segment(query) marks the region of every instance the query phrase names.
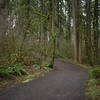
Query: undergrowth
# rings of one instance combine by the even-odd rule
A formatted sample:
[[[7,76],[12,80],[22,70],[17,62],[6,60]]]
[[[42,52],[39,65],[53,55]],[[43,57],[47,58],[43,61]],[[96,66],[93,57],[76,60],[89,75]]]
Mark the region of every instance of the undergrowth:
[[[34,67],[37,69],[43,69],[49,72],[50,71],[52,70],[51,66],[54,66],[49,63],[48,64],[42,65],[35,64]]]
[[[94,100],[100,100],[100,67],[95,67],[97,68],[92,68],[89,72],[90,77],[88,83],[87,96],[88,94],[89,99]]]
[[[15,64],[11,66],[4,70],[0,72],[0,76],[1,75],[5,76],[13,74],[14,75],[25,75],[29,73],[20,65],[22,64]]]

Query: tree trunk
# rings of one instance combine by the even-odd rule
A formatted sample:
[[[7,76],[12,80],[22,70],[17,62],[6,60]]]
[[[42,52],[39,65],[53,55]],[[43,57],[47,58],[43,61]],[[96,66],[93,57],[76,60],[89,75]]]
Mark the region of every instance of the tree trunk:
[[[79,14],[80,10],[80,0],[72,0],[73,12],[73,28],[74,38],[74,42],[75,56],[75,61],[78,62],[79,62],[80,58],[79,60],[79,54],[80,50],[79,52],[80,48],[79,50],[80,46],[79,48],[80,43],[79,45],[80,41],[80,33],[79,29],[80,21],[80,12]]]
[[[91,0],[86,0],[86,45],[85,43],[86,47],[86,57],[87,55],[86,61],[90,64],[92,65],[92,55],[91,44],[92,46],[91,41]]]
[[[94,38],[93,43],[94,41],[93,45],[94,43],[94,57],[93,61],[94,59],[94,64],[97,64],[98,62],[99,53],[98,50],[98,41],[99,37],[98,33],[99,35],[98,28],[98,0],[95,0],[94,8],[94,12],[93,23],[93,30],[94,34],[93,32],[94,36],[93,34]]]
[[[69,0],[67,1],[68,9],[68,35],[70,41],[71,39],[71,1]]]

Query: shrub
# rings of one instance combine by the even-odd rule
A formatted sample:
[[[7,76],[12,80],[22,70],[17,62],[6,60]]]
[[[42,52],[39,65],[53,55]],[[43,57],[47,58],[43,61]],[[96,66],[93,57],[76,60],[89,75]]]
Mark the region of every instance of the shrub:
[[[91,77],[95,78],[99,78],[100,76],[100,68],[98,67],[96,68],[94,68],[90,71]]]
[[[52,70],[52,66],[54,65],[51,64],[47,64],[42,68],[47,71],[48,71],[48,72]]]
[[[100,88],[98,87],[100,84],[100,78],[99,80],[100,76],[100,68],[98,67],[94,67],[96,68],[92,68],[90,71],[90,78],[88,84],[88,89],[87,94],[89,98],[90,96],[91,100],[99,100],[100,96]]]
[[[52,64],[46,64],[41,66],[37,64],[36,65],[35,63],[34,68],[39,69],[43,69],[49,72],[50,71],[52,70]]]
[[[50,63],[48,64],[46,64],[45,67],[52,68],[53,65]]]
[[[37,64],[36,65],[35,63],[34,68],[38,69],[41,69],[41,66]]]
[[[88,97],[92,100],[99,100],[100,90],[100,89],[96,87],[97,81],[96,79],[90,79],[88,83],[89,88],[88,89],[88,94],[87,92]]]
[[[14,64],[16,65],[11,65],[13,66],[9,67],[3,71],[1,73],[0,71],[0,75],[11,75],[9,74],[18,75],[23,75],[28,74],[26,70],[23,68],[22,68],[20,64]]]

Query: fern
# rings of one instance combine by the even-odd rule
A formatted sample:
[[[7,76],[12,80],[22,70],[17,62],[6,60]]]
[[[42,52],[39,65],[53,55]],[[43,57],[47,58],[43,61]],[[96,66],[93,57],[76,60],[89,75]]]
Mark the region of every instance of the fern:
[[[0,75],[8,75],[12,74],[19,75],[24,75],[29,73],[25,70],[25,69],[20,66],[20,64],[14,64],[16,65],[11,65],[13,66],[9,67],[3,71],[1,73],[0,71]]]

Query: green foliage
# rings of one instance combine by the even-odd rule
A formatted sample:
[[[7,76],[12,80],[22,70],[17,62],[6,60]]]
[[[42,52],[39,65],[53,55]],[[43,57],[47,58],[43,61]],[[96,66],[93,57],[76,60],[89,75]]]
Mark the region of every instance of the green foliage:
[[[54,65],[50,64],[46,64],[41,66],[37,64],[36,65],[35,63],[34,68],[39,69],[43,69],[49,72],[50,71],[52,70],[52,66]]]
[[[87,96],[88,94],[89,98],[91,98],[93,100],[99,100],[100,90],[100,89],[96,87],[96,85],[98,81],[95,79],[90,79],[88,83],[89,83],[88,86],[89,86]]]
[[[48,64],[46,64],[45,67],[53,68],[51,67],[54,66],[50,63]]]
[[[54,33],[51,37],[51,40],[54,40],[52,41],[56,40],[57,34],[58,33]]]
[[[74,55],[74,51],[73,44],[68,40],[64,40],[60,41],[58,40],[59,47],[57,49],[57,53],[56,53],[58,57],[62,58],[63,57],[69,59],[73,59]],[[63,45],[62,46],[62,44],[63,44]]]
[[[18,75],[23,75],[28,74],[26,70],[19,65],[21,64],[14,64],[16,65],[11,65],[13,66],[9,67],[3,71],[1,73],[0,71],[0,75],[11,75],[9,74]]]
[[[42,68],[47,71],[48,71],[48,72],[52,70],[52,66],[54,65],[51,64],[47,64]]]
[[[41,66],[37,64],[36,65],[35,63],[34,68],[38,69],[41,69]]]
[[[93,100],[99,100],[100,90],[100,88],[98,87],[100,84],[100,68],[98,67],[94,67],[96,68],[92,68],[90,71],[90,79],[88,83],[88,90],[87,95]]]
[[[42,68],[48,72],[50,72],[52,69],[49,67],[44,67]]]
[[[100,78],[100,68],[98,67],[91,69],[90,73],[91,77],[96,78]]]

